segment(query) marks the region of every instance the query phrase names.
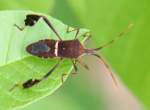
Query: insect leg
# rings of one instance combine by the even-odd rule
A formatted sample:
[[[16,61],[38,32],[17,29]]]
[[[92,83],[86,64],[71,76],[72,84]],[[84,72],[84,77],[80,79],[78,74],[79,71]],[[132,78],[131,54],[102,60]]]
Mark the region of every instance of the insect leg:
[[[51,74],[60,64],[63,60],[63,58],[60,58],[60,59],[57,64],[53,66],[53,67],[48,73],[43,76],[42,80],[48,78]]]
[[[24,83],[23,84],[23,88],[29,88],[35,85],[36,84],[37,84],[43,80],[47,79],[51,74],[59,65],[62,60],[62,57],[58,62],[58,63],[54,65],[52,69],[40,79],[30,79]]]
[[[26,14],[26,19],[24,21],[25,24],[24,27],[21,27],[16,24],[13,25],[16,27],[21,31],[23,31],[24,30],[26,26],[34,26],[36,23],[40,18],[40,16],[38,15],[32,14],[28,14],[27,16]]]
[[[76,60],[73,60],[71,59],[75,72],[79,71],[78,70],[77,66],[76,65]]]
[[[83,34],[84,39],[85,37],[84,41],[84,45],[90,40],[92,36],[91,36],[90,32],[87,32]]]
[[[74,39],[77,39],[78,35],[80,31],[80,28],[73,28],[73,29],[69,26],[68,25],[66,32],[67,33],[73,32],[76,31],[76,33]],[[85,39],[84,43],[85,42],[87,42],[91,37],[91,36],[90,32],[87,32],[82,35],[80,36],[83,36]],[[70,28],[71,28],[71,29],[70,30]]]
[[[60,36],[55,29],[50,21],[44,16],[32,14],[29,14],[26,16],[25,25],[32,26],[41,18],[45,21],[45,22],[56,35],[59,39],[60,40],[62,40]]]
[[[75,72],[71,73],[73,74],[77,74],[78,69],[76,65],[76,63],[77,61],[80,65],[81,63],[81,67],[82,65],[85,69],[89,70],[89,67],[84,63],[80,60],[78,59],[74,59],[76,60],[71,59]],[[64,81],[64,77],[68,74],[62,74],[61,78],[62,84]]]
[[[79,33],[80,29],[78,28],[74,28],[70,30],[70,28],[72,27],[68,26],[66,32],[67,33],[74,32],[75,30],[76,33],[74,39],[76,39]]]
[[[73,32],[79,30],[79,28],[73,28],[69,26],[67,26],[66,34],[67,33]]]
[[[21,31],[23,31],[25,29],[25,25],[24,27],[21,27],[16,24],[13,25]]]
[[[62,60],[62,57],[58,62],[58,63],[54,65],[50,71],[41,78],[39,79],[30,79],[21,84],[16,84],[9,90],[11,91],[15,88],[19,86],[21,86],[25,89],[31,88],[33,86],[39,83],[43,80],[47,79],[51,74],[59,65]]]
[[[72,65],[73,63],[73,67],[75,71],[76,72],[71,73],[73,74],[77,74],[78,69],[76,65],[76,60],[72,59],[71,58]],[[65,74],[62,74],[61,79],[62,84],[64,81],[64,77],[68,74],[63,73]]]
[[[66,76],[68,75],[64,73],[64,74],[61,75],[61,81],[63,84],[64,80],[65,76]]]
[[[56,35],[59,39],[60,40],[62,40],[60,36],[55,29],[52,24],[45,16],[33,14],[28,14],[27,16],[26,14],[26,19],[24,20],[25,24],[25,26],[31,26],[35,25],[40,18],[42,18],[44,21]],[[16,25],[16,26],[19,30],[23,30],[25,28],[20,28],[20,27]]]
[[[43,80],[47,79],[51,74],[59,65],[62,60],[62,57],[58,62],[58,63],[53,66],[51,70],[40,79],[33,79],[35,80],[31,79],[29,80],[24,83],[23,84],[24,89],[25,88],[29,88],[38,83],[42,81]]]
[[[77,74],[78,69],[76,65],[76,62],[80,63],[82,67],[83,66],[85,69],[89,70],[89,67],[84,63],[80,60],[78,59],[74,59],[76,60],[71,59],[75,72],[71,73],[73,74]],[[62,84],[64,81],[64,77],[68,74],[62,74],[61,78]]]
[[[52,30],[56,35],[60,41],[61,40],[62,40],[60,36],[55,29],[52,24],[45,16],[41,16],[46,23]]]
[[[89,69],[88,65],[87,65],[79,59],[76,59],[76,63],[77,62],[86,69],[89,70]]]

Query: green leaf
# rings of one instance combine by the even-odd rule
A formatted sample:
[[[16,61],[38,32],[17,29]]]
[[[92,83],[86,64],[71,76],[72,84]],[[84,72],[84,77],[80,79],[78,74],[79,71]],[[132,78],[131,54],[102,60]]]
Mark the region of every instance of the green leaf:
[[[68,77],[72,69],[72,62],[67,59],[64,60],[61,64],[52,74],[48,79],[43,81],[37,85],[29,89],[24,89],[20,87],[15,88],[14,90],[10,92],[9,90],[14,84],[18,83],[22,83],[27,80],[33,78],[39,78],[41,77],[49,71],[53,65],[57,63],[58,59],[57,58],[53,59],[43,59],[35,57],[31,55],[26,52],[26,46],[36,41],[43,39],[58,39],[56,36],[44,21],[41,19],[37,22],[35,26],[31,27],[27,27],[22,31],[19,30],[13,25],[16,24],[20,26],[24,26],[24,20],[27,14],[31,14],[31,13],[43,15],[43,14],[31,12],[32,11],[1,11],[0,14],[0,19],[1,23],[0,28],[0,63],[0,101],[1,99],[0,106],[0,110],[10,110],[10,109],[26,105],[50,94],[51,94],[58,88],[62,85],[61,78],[62,74],[66,73]],[[49,19],[55,28],[62,38],[62,39],[66,40],[73,39],[75,35],[75,33],[76,32],[66,33],[67,25],[63,24],[62,22],[51,17],[46,15],[43,16],[45,16]],[[83,44],[84,39],[80,36],[89,31],[86,29],[81,29],[78,37],[79,37]]]
[[[15,10],[13,9],[18,10],[19,8],[19,10],[23,9],[26,10],[24,9],[28,10],[32,10],[34,11],[47,13],[51,12],[52,9],[54,5],[55,1],[53,0],[34,0],[30,1],[26,0],[20,0],[22,1],[18,0],[1,0],[0,2],[1,6],[0,9],[2,10],[6,9],[5,10],[11,9]]]
[[[76,15],[82,24],[92,30],[93,38],[97,44],[98,45],[106,42],[110,40],[118,33],[126,27],[129,23],[133,23],[134,27],[125,35],[124,34],[125,37],[120,39],[120,40],[109,47],[104,49],[102,52],[113,68],[120,77],[128,87],[134,94],[134,95],[138,97],[145,106],[150,109],[150,68],[149,70],[150,62],[150,47],[149,43],[150,39],[150,33],[149,29],[150,23],[150,9],[149,7],[150,1],[146,0],[140,1],[142,0],[111,0],[113,1],[107,0],[68,0],[68,3],[70,3],[70,7],[73,9],[76,14]]]

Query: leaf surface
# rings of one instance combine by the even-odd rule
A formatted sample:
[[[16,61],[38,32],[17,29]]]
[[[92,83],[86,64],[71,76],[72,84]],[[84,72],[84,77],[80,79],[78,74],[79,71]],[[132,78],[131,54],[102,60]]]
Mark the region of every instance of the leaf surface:
[[[1,11],[0,14],[0,19],[1,23],[0,28],[0,79],[0,101],[1,99],[0,106],[1,104],[0,109],[3,110],[10,110],[10,109],[26,105],[50,94],[51,94],[58,88],[62,85],[61,78],[62,74],[67,74],[66,78],[70,73],[72,69],[72,63],[68,59],[64,59],[64,60],[61,64],[51,75],[47,80],[45,80],[29,89],[23,89],[22,87],[18,87],[14,89],[14,90],[10,92],[9,89],[15,84],[20,83],[20,84],[29,79],[34,78],[40,78],[44,75],[58,62],[58,58],[52,59],[44,59],[35,57],[31,55],[26,52],[26,46],[32,43],[42,39],[53,39],[57,40],[58,38],[56,36],[43,20],[44,19],[40,19],[33,27],[27,27],[22,31],[19,30],[13,25],[16,24],[22,27],[24,26],[24,20],[27,14],[33,14],[31,13],[38,14],[33,12],[29,11]],[[62,22],[51,17],[46,15],[43,16],[46,16],[48,18],[62,38],[64,40],[74,39],[75,33],[76,32],[66,33],[66,30],[68,26],[62,23]],[[83,44],[84,39],[80,36],[89,31],[86,29],[81,29],[79,34],[78,36],[82,42]],[[43,15],[44,14],[37,13],[41,15]]]
[[[70,7],[73,9],[81,23],[92,31],[93,39],[94,39],[96,44],[98,45],[103,44],[114,38],[117,34],[127,27],[128,23],[133,23],[134,25],[132,29],[130,29],[128,33],[123,36],[125,37],[122,38],[117,42],[102,50],[102,52],[105,56],[116,73],[117,73],[127,86],[134,94],[134,95],[138,97],[149,110],[150,108],[150,71],[149,67],[150,63],[150,47],[149,43],[150,39],[150,33],[149,29],[150,25],[150,9],[149,7],[150,1],[146,0],[141,1],[139,0],[115,0],[111,1],[107,0],[72,0],[68,0],[68,3],[70,3]]]

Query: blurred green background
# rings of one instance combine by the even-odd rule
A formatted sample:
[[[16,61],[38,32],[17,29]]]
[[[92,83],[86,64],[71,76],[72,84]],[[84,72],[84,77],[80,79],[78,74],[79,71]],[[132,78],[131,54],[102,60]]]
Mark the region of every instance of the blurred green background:
[[[106,42],[110,40],[130,23],[134,23],[134,27],[118,42],[107,48],[101,51],[104,56],[112,67],[116,72],[120,78],[127,86],[132,92],[145,106],[145,107],[150,109],[150,68],[149,70],[150,62],[150,47],[149,43],[150,39],[150,19],[150,1],[148,0],[100,0],[34,0],[30,1],[24,0],[0,0],[0,10],[30,10],[49,14],[54,17],[59,19],[65,23],[72,26],[77,27],[83,27],[88,28],[91,30],[95,44],[97,46]],[[98,94],[93,90],[86,84],[87,78],[83,71],[82,74],[78,74],[77,76],[69,78],[62,87],[57,90],[54,94],[20,110],[40,110],[42,109],[47,110],[51,109],[56,110],[105,110],[104,96],[103,98],[100,93]]]

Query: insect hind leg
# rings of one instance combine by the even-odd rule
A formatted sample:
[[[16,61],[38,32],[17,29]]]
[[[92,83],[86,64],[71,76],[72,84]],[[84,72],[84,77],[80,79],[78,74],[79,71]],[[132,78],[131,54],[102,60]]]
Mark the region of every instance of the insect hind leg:
[[[27,16],[26,14],[26,19],[24,20],[25,24],[25,26],[34,26],[42,16],[34,14],[28,14]]]
[[[40,15],[30,14],[26,16],[25,25],[32,26],[33,26],[41,17],[44,21],[55,34],[59,39],[60,40],[62,40],[60,36],[56,30],[53,26],[51,22],[47,19],[47,17]]]
[[[16,24],[13,25],[21,31],[23,31],[25,28],[25,26],[21,27]]]
[[[26,19],[24,21],[25,25],[22,27],[21,27],[16,24],[13,25],[16,27],[21,31],[23,31],[24,30],[26,26],[34,26],[36,23],[41,17],[41,16],[33,14],[28,14],[27,16],[26,14]]]
[[[19,83],[14,85],[10,90],[11,91],[17,87],[21,87],[20,86],[24,88],[25,89],[31,88],[32,86],[36,85],[42,81],[48,78],[52,73],[59,65],[62,60],[62,57],[58,62],[58,63],[53,66],[48,73],[45,74],[42,78],[36,79],[30,79],[26,81],[21,84]]]
[[[35,14],[27,14],[26,17],[25,21],[24,19],[25,24],[26,25],[22,28],[17,25],[15,25],[18,29],[22,31],[22,29],[23,31],[25,27],[28,26],[33,26],[37,23],[40,18],[42,18],[44,21],[55,34],[59,39],[60,40],[62,40],[60,36],[53,26],[51,22],[44,16]]]

